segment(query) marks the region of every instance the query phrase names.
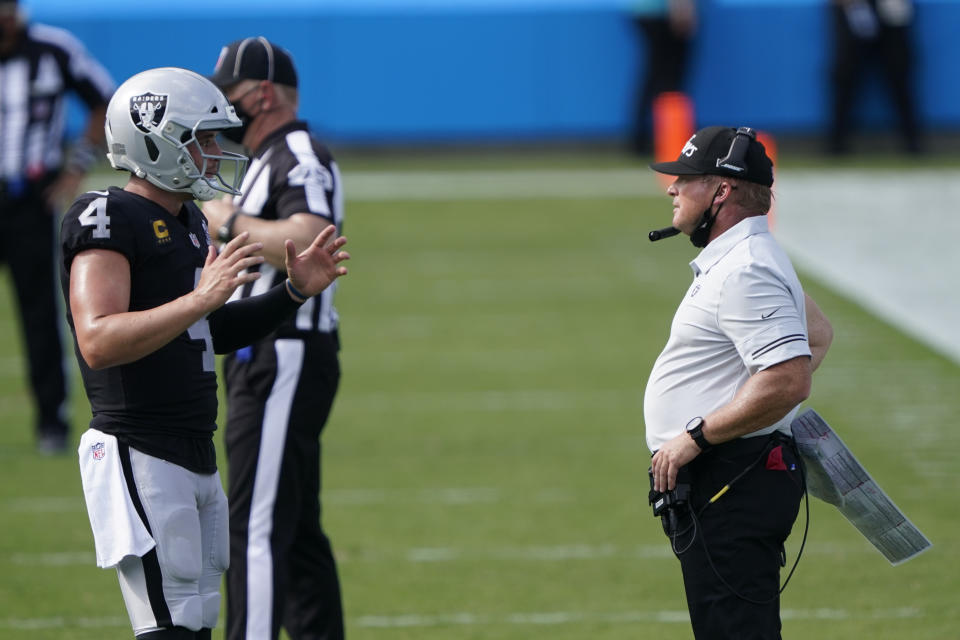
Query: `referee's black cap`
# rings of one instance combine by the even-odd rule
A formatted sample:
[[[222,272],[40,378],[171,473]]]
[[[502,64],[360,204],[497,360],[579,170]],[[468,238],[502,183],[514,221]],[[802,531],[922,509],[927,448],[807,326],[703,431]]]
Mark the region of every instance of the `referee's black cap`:
[[[258,36],[235,41],[222,48],[213,75],[207,77],[222,90],[228,88],[243,80],[266,80],[279,84],[296,88],[298,84],[297,73],[290,52],[272,43],[262,36]]]
[[[762,142],[757,139],[755,130],[748,127],[735,128],[720,126],[710,126],[697,131],[685,144],[676,161],[654,163],[650,165],[653,170],[668,175],[717,175],[737,178],[769,187],[773,184],[773,165]]]

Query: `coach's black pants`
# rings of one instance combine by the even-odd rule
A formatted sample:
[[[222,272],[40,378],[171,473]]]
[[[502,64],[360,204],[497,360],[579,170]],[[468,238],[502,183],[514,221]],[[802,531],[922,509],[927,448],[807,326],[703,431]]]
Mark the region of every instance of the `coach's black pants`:
[[[224,359],[228,409],[225,441],[229,468],[228,497],[230,508],[230,567],[227,573],[227,639],[277,639],[281,624],[293,640],[338,640],[345,636],[339,582],[332,548],[320,525],[320,434],[329,415],[339,380],[336,334],[315,334],[304,339],[282,339],[257,343],[250,352],[241,351]]]
[[[778,594],[785,542],[796,519],[802,494],[802,473],[791,442],[762,437],[736,440],[699,456],[688,467],[691,489],[690,505],[696,521],[689,510],[682,514],[674,546],[681,564],[689,611],[695,636],[699,640],[777,640],[781,637]],[[729,482],[759,458],[754,468],[733,484],[729,491],[708,507],[703,506]]]
[[[58,252],[56,248],[56,217],[43,200],[38,186],[17,198],[9,197],[0,187],[0,259],[9,266],[19,310],[22,334],[27,353],[30,383],[36,406],[36,419],[35,428],[38,436],[49,435],[66,437],[68,428],[64,417],[66,390],[62,345],[59,324],[61,311],[57,301],[59,293],[54,267]]]

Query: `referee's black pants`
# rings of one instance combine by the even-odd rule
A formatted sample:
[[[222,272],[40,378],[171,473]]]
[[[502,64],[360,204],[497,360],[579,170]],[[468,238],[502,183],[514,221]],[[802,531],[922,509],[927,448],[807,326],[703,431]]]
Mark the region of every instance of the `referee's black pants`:
[[[49,436],[63,438],[67,437],[68,427],[65,418],[66,383],[59,320],[61,311],[57,299],[60,294],[55,274],[57,250],[56,217],[41,196],[38,186],[17,198],[9,197],[0,192],[0,257],[9,267],[19,310],[22,336],[25,343],[30,383],[36,406],[35,432],[38,437]]]
[[[759,437],[732,441],[699,456],[687,466],[691,488],[690,509],[681,513],[674,550],[680,560],[689,611],[695,637],[699,640],[779,640],[781,627],[779,608],[780,569],[784,564],[784,544],[796,519],[803,491],[802,472],[791,441],[785,438]],[[753,468],[733,484],[729,490],[713,504],[703,506],[742,471],[754,463]]]
[[[833,58],[830,71],[832,102],[829,148],[833,153],[849,151],[849,143],[854,126],[854,110],[857,99],[871,65],[875,63],[881,67],[898,119],[898,124],[904,150],[914,152],[921,150],[921,129],[917,112],[914,86],[914,57],[910,27],[891,25],[879,20],[877,33],[875,39],[863,39],[852,31],[841,3],[831,3],[831,16],[833,27]]]
[[[315,334],[307,337],[263,341],[224,359],[227,394],[227,421],[225,438],[229,469],[228,496],[230,511],[230,566],[227,572],[227,639],[276,640],[281,624],[293,640],[338,640],[345,637],[339,580],[331,546],[320,524],[320,435],[331,409],[340,375],[336,334]]]

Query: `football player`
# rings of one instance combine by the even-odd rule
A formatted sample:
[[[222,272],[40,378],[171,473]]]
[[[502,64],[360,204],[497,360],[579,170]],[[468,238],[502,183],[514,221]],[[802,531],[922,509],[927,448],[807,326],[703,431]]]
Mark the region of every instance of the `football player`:
[[[263,262],[260,243],[249,243],[241,233],[218,252],[211,244],[206,221],[193,199],[210,200],[218,191],[236,195],[246,157],[220,150],[216,133],[242,124],[231,105],[210,81],[185,69],[159,68],[133,76],[117,89],[107,108],[105,129],[111,165],[131,175],[124,187],[86,193],[75,202],[63,220],[61,281],[83,381],[93,416],[78,448],[85,499],[94,537],[98,567],[117,569],[120,586],[137,639],[209,639],[218,617],[220,580],[228,562],[228,510],[217,469],[213,438],[217,409],[214,353],[230,352],[270,332],[309,299],[346,273],[345,238],[334,238],[335,227],[327,226],[309,247],[297,255],[292,242],[286,241],[286,280],[259,296],[225,304],[236,288],[260,276],[246,269]],[[222,169],[232,166],[231,181],[223,177]]]

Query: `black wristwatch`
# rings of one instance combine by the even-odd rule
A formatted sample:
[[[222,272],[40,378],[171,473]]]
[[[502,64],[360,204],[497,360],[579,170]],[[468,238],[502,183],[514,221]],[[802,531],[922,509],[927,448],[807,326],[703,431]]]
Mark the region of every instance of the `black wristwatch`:
[[[701,453],[705,452],[711,449],[713,446],[708,442],[703,433],[703,429],[705,422],[703,418],[698,416],[690,420],[686,426],[686,431],[691,437],[700,449]]]
[[[239,210],[231,214],[224,223],[224,224],[219,227],[217,231],[217,240],[220,242],[225,244],[231,240],[233,236],[233,225],[239,213]]]

